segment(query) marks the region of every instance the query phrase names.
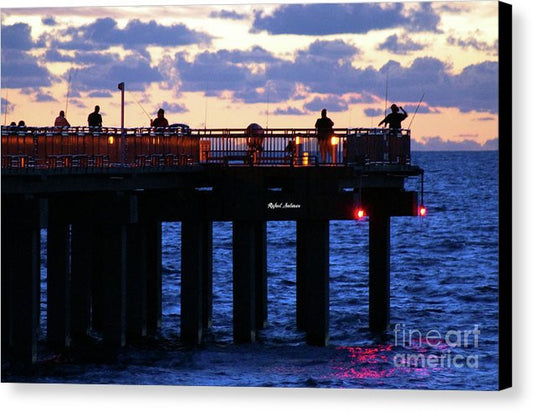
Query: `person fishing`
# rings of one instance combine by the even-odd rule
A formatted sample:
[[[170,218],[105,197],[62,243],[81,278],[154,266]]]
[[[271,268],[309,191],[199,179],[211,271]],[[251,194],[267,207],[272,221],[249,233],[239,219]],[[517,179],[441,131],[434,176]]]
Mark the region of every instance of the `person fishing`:
[[[406,111],[401,106],[399,107],[395,104],[391,104],[391,111],[378,125],[378,127],[385,123],[391,129],[401,129],[401,122],[406,119],[408,115]],[[403,113],[400,113],[400,109],[401,111]]]
[[[96,104],[94,111],[94,112],[90,113],[88,117],[88,125],[89,127],[100,128],[102,127],[102,117],[100,113],[100,107]]]
[[[327,117],[327,109],[324,108],[321,112],[321,118],[317,119],[315,126],[318,144],[321,156],[321,161],[326,164],[327,160],[328,152],[332,158],[333,157],[331,139],[334,133],[333,128],[334,123],[331,119]]]
[[[152,120],[151,121],[151,126],[156,128],[161,127],[168,127],[169,125],[168,121],[164,116],[164,109],[160,108],[157,113],[157,118]]]
[[[252,164],[260,162],[261,158],[261,154],[264,149],[263,144],[265,136],[264,135],[264,129],[258,123],[252,123],[247,126],[245,133],[246,137],[247,135],[248,154],[250,160]]]
[[[54,126],[57,127],[70,127],[70,123],[67,120],[65,116],[65,113],[62,109],[59,113],[59,116],[55,119]]]

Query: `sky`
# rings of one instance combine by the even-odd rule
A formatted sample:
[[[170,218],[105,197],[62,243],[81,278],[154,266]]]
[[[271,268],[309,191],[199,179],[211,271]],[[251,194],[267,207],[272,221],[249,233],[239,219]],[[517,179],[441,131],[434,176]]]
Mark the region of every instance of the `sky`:
[[[88,114],[99,104],[105,126],[120,126],[120,93],[117,84],[125,81],[125,122],[127,127],[147,126],[161,106],[171,123],[187,123],[193,128],[244,128],[253,121],[269,128],[312,128],[322,109],[326,108],[336,127],[376,127],[392,103],[402,106],[410,114],[403,126],[412,128],[413,150],[495,150],[498,144],[498,11],[496,1],[449,2],[333,3],[223,3],[120,7],[98,6],[109,2],[89,2],[90,6],[54,7],[54,2],[44,2],[45,8],[11,7],[10,2],[1,0],[1,96],[2,124],[24,120],[27,125],[42,126],[51,125],[61,109],[72,125],[86,125]]]

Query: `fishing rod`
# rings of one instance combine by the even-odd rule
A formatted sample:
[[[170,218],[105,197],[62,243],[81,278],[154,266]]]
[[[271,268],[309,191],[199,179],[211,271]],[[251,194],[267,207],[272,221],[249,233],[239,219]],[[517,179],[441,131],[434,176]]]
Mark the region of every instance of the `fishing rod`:
[[[208,99],[207,95],[204,95],[205,99],[204,104],[204,131],[208,130],[207,129],[207,123],[208,105]]]
[[[388,83],[389,73],[387,68],[386,79],[386,88],[385,99],[385,103],[384,116],[388,115],[387,114],[388,98]]]
[[[8,89],[6,89],[5,107],[4,114],[4,125],[7,125],[7,121],[8,103]]]
[[[269,117],[269,113],[270,95],[270,86],[269,81],[266,82],[267,94],[267,98],[266,117],[266,128],[268,131]]]
[[[135,102],[141,109],[150,121],[152,121],[152,119],[148,112],[147,112],[141,104],[137,101],[133,95],[134,94],[130,94]]]
[[[72,67],[70,71],[69,69],[69,73],[67,87],[66,103],[65,112],[65,117],[67,116],[68,112],[68,108],[70,92],[71,85],[72,71]]]
[[[410,121],[408,126],[407,129],[410,129],[412,123],[419,109],[421,102],[422,102],[425,95],[425,92],[424,92],[421,97],[419,101],[414,114]]]

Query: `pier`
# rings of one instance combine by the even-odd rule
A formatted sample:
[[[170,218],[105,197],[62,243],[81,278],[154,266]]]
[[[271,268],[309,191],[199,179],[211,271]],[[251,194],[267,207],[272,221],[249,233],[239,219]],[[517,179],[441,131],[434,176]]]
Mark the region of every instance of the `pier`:
[[[2,127],[2,351],[28,365],[36,360],[40,313],[40,229],[47,228],[47,345],[61,352],[87,340],[90,331],[99,332],[106,347],[116,348],[157,333],[162,317],[161,222],[181,221],[181,340],[188,345],[199,345],[212,324],[212,224],[216,221],[231,221],[233,229],[233,338],[235,343],[251,343],[268,320],[267,291],[268,287],[266,221],[297,221],[297,273],[295,322],[311,345],[327,345],[329,333],[329,220],[369,219],[369,273],[353,275],[369,277],[369,329],[377,334],[387,330],[390,314],[390,223],[392,216],[418,216],[422,193],[405,190],[405,179],[423,176],[423,170],[410,162],[410,134],[409,130],[369,129],[335,129],[327,159],[320,158],[314,129],[266,129],[259,143],[241,129],[138,128],[134,129],[44,128],[18,128]]]

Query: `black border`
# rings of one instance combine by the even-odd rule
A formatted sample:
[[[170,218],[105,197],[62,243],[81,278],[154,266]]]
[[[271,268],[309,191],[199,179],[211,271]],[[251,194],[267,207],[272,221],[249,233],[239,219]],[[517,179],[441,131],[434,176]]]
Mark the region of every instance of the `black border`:
[[[499,374],[498,378],[499,390],[512,387],[512,5],[499,1],[499,127],[499,197]]]

